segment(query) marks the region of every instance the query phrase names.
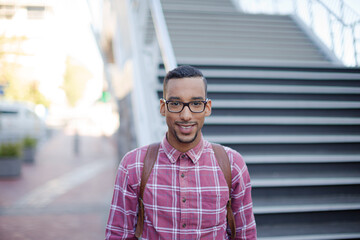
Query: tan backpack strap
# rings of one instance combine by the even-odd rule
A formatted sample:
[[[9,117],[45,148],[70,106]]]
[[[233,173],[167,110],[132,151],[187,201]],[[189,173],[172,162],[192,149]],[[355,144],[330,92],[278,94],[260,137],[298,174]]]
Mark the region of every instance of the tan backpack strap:
[[[157,159],[158,152],[160,145],[160,143],[155,143],[150,145],[149,144],[144,160],[142,173],[141,178],[139,195],[138,200],[139,207],[138,214],[137,227],[136,225],[135,236],[138,238],[140,238],[142,234],[144,225],[144,211],[143,196],[146,184],[151,173],[154,165]]]
[[[223,173],[227,183],[229,190],[229,199],[227,205],[227,221],[229,226],[231,230],[231,238],[235,240],[236,234],[236,230],[235,221],[233,213],[231,206],[231,196],[232,184],[231,167],[229,159],[224,147],[218,144],[212,144],[215,156],[220,167]]]

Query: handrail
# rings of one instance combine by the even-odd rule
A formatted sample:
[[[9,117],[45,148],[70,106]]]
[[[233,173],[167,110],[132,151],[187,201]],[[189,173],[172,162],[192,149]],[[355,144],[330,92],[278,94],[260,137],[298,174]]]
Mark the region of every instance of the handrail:
[[[292,14],[296,16],[309,26],[314,33],[324,42],[337,58],[341,60],[345,65],[352,66],[360,66],[360,50],[359,43],[360,39],[358,39],[355,33],[360,31],[360,16],[345,4],[342,0],[335,2],[327,2],[327,4],[320,0],[309,0],[305,1],[291,0],[292,9],[286,10],[286,14]],[[285,14],[280,12],[280,7],[288,6],[290,1],[272,0],[254,0],[250,1],[246,0],[232,0],[234,1],[238,1],[239,10],[252,13]],[[315,19],[317,22],[325,19],[314,18],[312,12],[318,10],[324,10],[327,18],[329,29],[325,34],[326,28],[317,29],[314,23]],[[343,14],[340,16],[332,9],[328,6],[331,4],[340,3],[340,10]],[[263,6],[261,3],[276,6],[272,8],[268,7],[265,9],[259,9]],[[353,18],[350,22],[344,20],[349,16]],[[339,34],[334,33],[335,29],[340,29]],[[302,11],[297,10],[299,6],[303,6]],[[256,9],[250,8],[255,6]],[[307,7],[304,11],[304,6]],[[310,21],[309,24],[306,20]]]
[[[168,30],[166,24],[165,19],[161,5],[160,0],[148,0],[151,12],[155,30],[160,49],[164,64],[167,72],[177,67],[177,63],[175,57],[172,45],[170,39]]]
[[[317,2],[324,7],[327,11],[329,13],[337,19],[335,20],[337,20],[345,27],[350,27],[354,25],[355,24],[360,22],[360,20],[354,22],[350,24],[346,23],[343,20],[325,4],[320,0],[313,0]]]
[[[146,1],[136,0],[127,0],[129,4],[128,12],[129,18],[132,47],[133,51],[132,55],[134,69],[133,76],[133,98],[134,106],[138,106],[133,108],[134,122],[138,146],[149,144],[152,142],[161,140],[163,130],[163,126],[159,112],[159,101],[156,94],[157,80],[157,73],[153,68],[158,64],[153,62],[154,58],[153,54],[159,52],[147,50],[154,47],[145,44],[146,15],[150,9],[156,34],[157,41],[161,52],[162,59],[168,72],[177,66],[177,65],[170,39],[161,5],[160,0],[150,0]]]

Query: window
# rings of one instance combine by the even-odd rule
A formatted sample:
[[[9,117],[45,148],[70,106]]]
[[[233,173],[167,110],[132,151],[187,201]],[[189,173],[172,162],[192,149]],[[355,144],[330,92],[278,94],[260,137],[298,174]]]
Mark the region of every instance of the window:
[[[26,6],[28,18],[31,19],[43,19],[44,17],[45,7],[41,6],[28,6],[27,8]]]

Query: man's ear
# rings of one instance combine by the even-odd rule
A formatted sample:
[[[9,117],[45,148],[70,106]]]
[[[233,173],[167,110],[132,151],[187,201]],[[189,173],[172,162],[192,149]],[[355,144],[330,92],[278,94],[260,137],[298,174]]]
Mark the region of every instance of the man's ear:
[[[162,98],[161,100],[160,98],[160,114],[163,116],[165,116],[165,103]]]
[[[212,105],[211,99],[209,99],[205,107],[205,116],[207,117],[211,115],[212,110],[211,103]]]

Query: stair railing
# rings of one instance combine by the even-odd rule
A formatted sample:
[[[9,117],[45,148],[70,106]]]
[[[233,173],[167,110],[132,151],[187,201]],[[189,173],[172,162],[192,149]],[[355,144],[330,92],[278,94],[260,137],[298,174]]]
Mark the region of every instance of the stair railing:
[[[175,56],[172,45],[170,39],[165,19],[161,5],[160,0],[148,0],[149,2],[151,12],[155,30],[161,53],[163,61],[165,66],[166,72],[167,72],[177,67],[177,63],[175,57]]]
[[[326,4],[321,0],[295,0],[291,1],[285,0],[232,0],[235,1],[239,1],[235,4],[239,9],[240,11],[252,13],[281,14],[292,14],[296,16],[309,26],[309,27],[336,56],[347,66],[360,66],[360,15],[355,12],[352,8],[345,4],[343,0],[327,1]]]
[[[132,59],[133,69],[132,73],[133,83],[133,102],[132,106],[137,144],[139,147],[153,142],[161,140],[164,133],[164,125],[159,110],[159,99],[156,93],[158,84],[157,75],[157,70],[159,62],[156,56],[159,54],[158,48],[159,46],[162,58],[167,72],[177,66],[170,39],[161,5],[160,0],[150,0],[146,1],[138,0],[128,0],[128,17],[132,46]],[[145,42],[145,36],[149,10],[151,13],[156,34],[158,44],[152,44],[148,47]]]

